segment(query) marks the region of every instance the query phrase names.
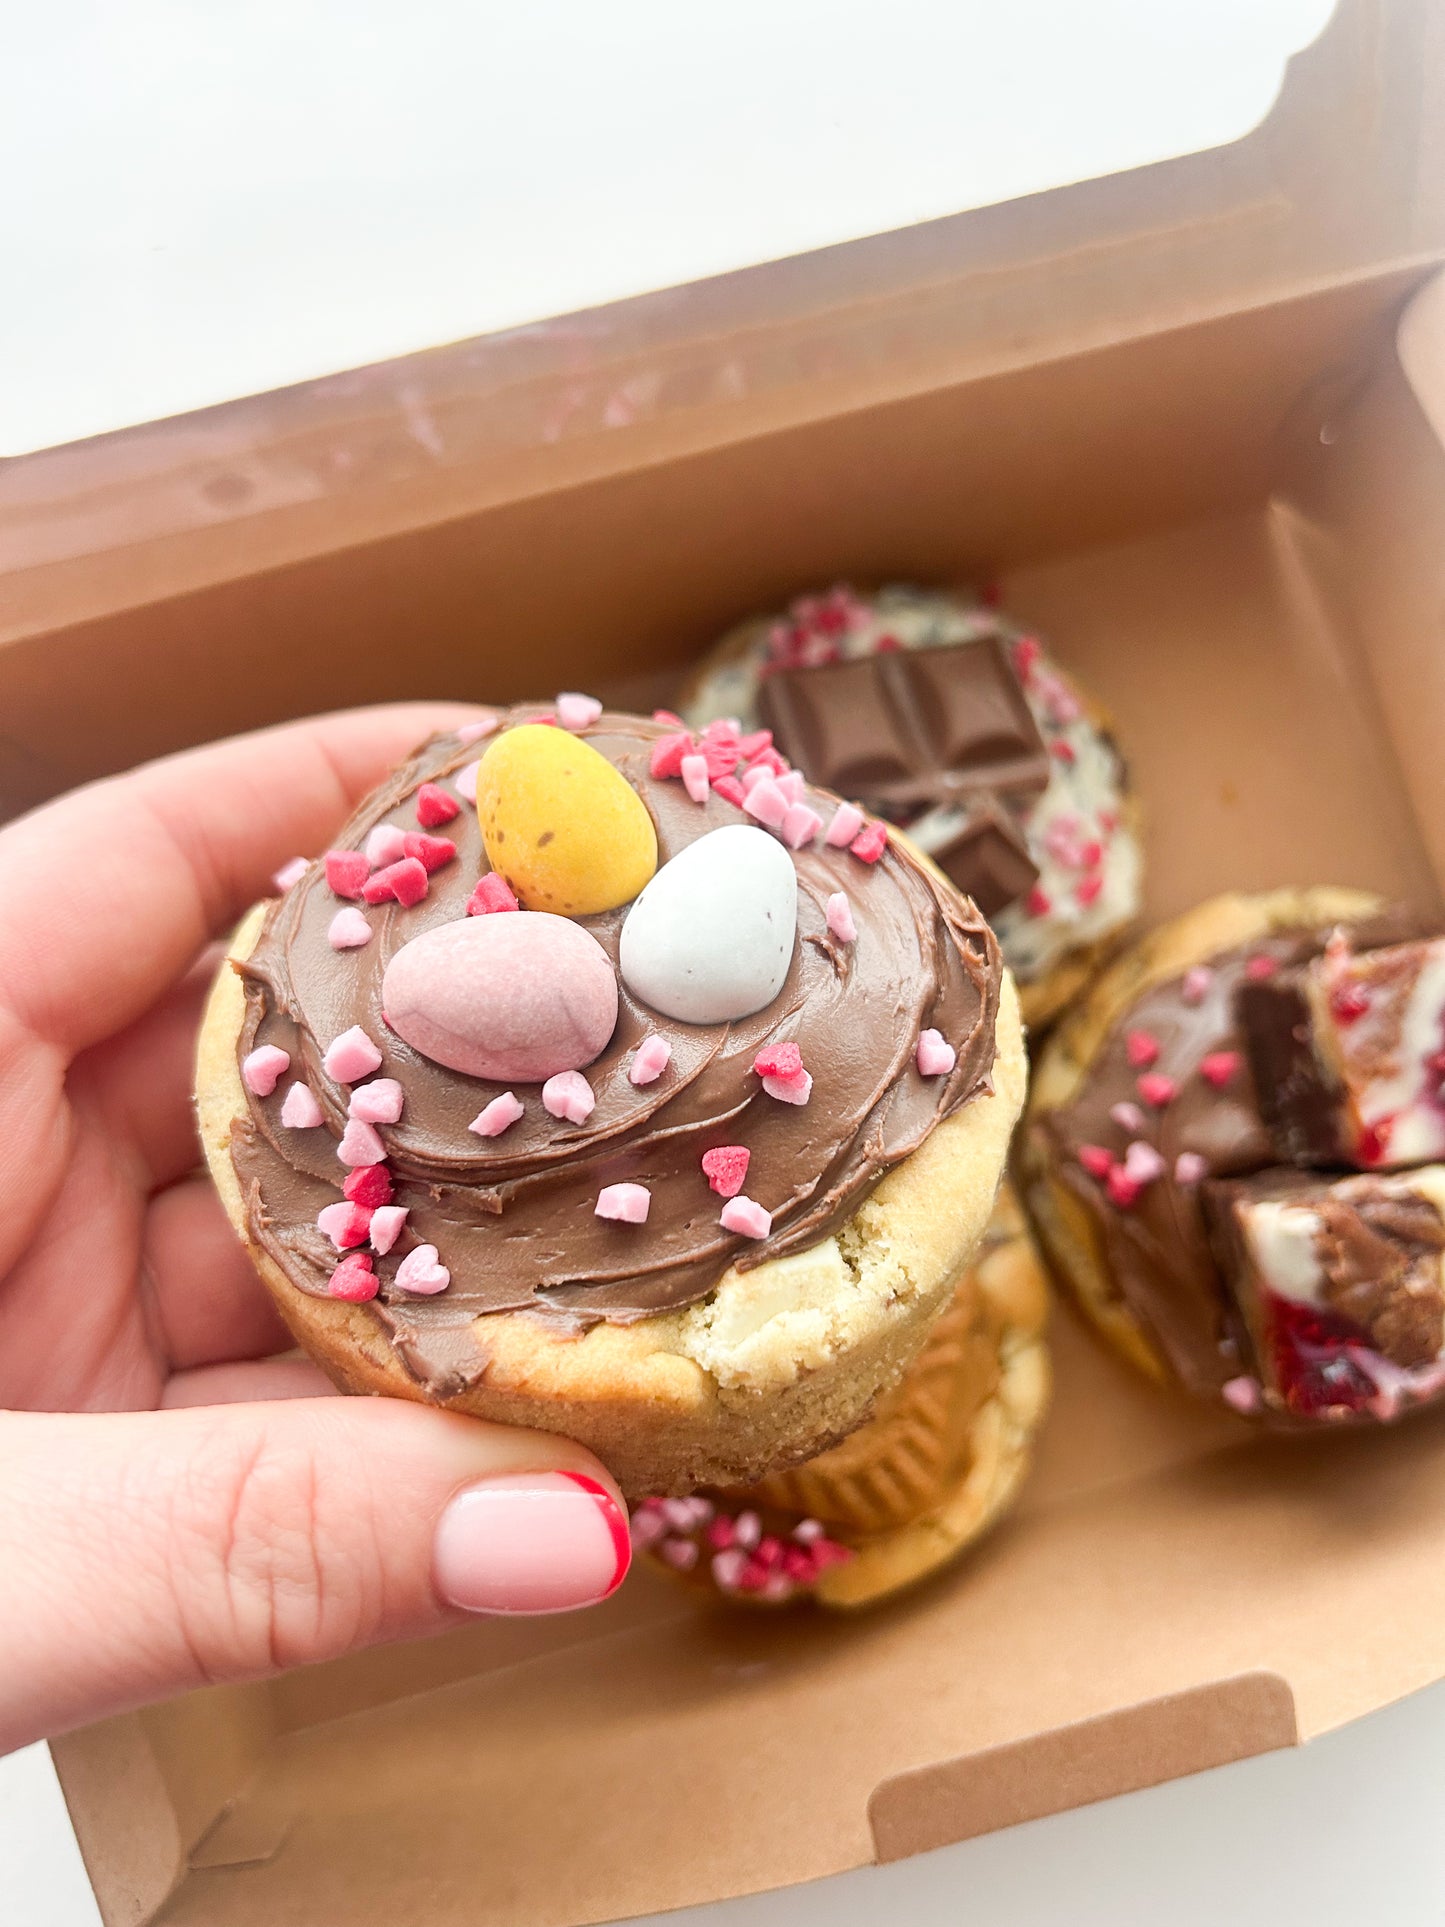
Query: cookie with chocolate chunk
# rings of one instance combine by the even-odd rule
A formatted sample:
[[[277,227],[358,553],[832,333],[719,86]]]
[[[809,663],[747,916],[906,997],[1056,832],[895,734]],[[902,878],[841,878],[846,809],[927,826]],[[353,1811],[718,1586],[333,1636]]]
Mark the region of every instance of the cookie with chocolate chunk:
[[[1389,1419],[1434,1397],[1445,1383],[1439,1166],[1431,1161],[1440,1102],[1441,1000],[1435,966],[1439,943],[1413,917],[1354,890],[1314,889],[1217,898],[1154,932],[1117,961],[1045,1045],[1019,1155],[1024,1197],[1051,1263],[1101,1330],[1143,1369],[1244,1414],[1291,1426]]]
[[[752,620],[722,639],[687,690],[683,710],[695,725],[734,716],[747,728],[766,726],[778,748],[818,781],[864,803],[904,828],[991,920],[1021,991],[1025,1020],[1034,1031],[1047,1025],[1092,975],[1139,912],[1142,861],[1136,802],[1108,717],[1047,654],[1039,640],[989,604],[958,594],[893,585],[866,595],[845,587],[797,599],[783,615]]]
[[[720,729],[698,750],[672,724],[613,714],[571,695],[501,713],[485,734],[431,741],[377,791],[280,898],[247,917],[218,978],[200,1039],[197,1092],[204,1144],[223,1202],[294,1333],[344,1389],[392,1394],[573,1436],[594,1448],[630,1494],[752,1479],[845,1437],[901,1373],[948,1300],[986,1225],[1025,1083],[1017,998],[983,918],[878,821],[830,841],[842,805],[781,763],[743,789],[749,746]]]
[[[712,1595],[746,1606],[803,1603],[850,1609],[873,1604],[934,1573],[973,1544],[1008,1507],[1023,1479],[1049,1394],[1045,1282],[1017,1201],[1005,1185],[979,1252],[897,1388],[882,1400],[872,1418],[840,1445],[791,1471],[779,1472],[749,1487],[709,1490],[684,1499],[649,1499],[633,1510],[634,1543],[661,1568]]]

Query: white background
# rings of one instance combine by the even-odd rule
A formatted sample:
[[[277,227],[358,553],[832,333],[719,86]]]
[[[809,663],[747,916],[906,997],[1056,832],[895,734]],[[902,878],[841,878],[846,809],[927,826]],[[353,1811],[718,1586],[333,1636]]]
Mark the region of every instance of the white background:
[[[1268,110],[1288,54],[1320,29],[1329,0],[734,0],[708,9],[662,0],[530,0],[520,6],[357,0],[240,0],[222,9],[187,0],[51,0],[0,21],[0,452],[17,453],[391,355],[1236,138]],[[1167,1921],[1174,1927],[1320,1927],[1347,1920],[1407,1927],[1445,1921],[1445,1856],[1439,1848],[1445,1685],[1316,1744],[883,1869],[671,1919],[754,1927],[843,1927],[893,1916],[926,1927],[965,1920],[1042,1927]],[[28,1927],[93,1927],[97,1917],[45,1752],[36,1747],[0,1763],[0,1917]]]

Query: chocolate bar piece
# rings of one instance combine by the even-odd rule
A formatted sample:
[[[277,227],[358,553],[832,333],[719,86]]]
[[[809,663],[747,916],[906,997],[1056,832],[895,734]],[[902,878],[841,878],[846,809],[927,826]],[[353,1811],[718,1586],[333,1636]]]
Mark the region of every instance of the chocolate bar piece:
[[[1244,1179],[1211,1182],[1203,1187],[1203,1203],[1216,1258],[1249,1337],[1265,1397],[1301,1414],[1354,1410],[1398,1395],[1441,1366],[1445,1348],[1445,1166],[1436,1164],[1401,1175],[1355,1175],[1333,1178],[1275,1169]]]
[[[781,751],[815,782],[890,814],[921,810],[991,792],[1017,804],[1043,791],[1049,776],[1049,755],[1002,640],[991,637],[939,648],[891,652],[805,669],[773,671],[760,686],[760,715]]]
[[[1280,1157],[1306,1165],[1350,1164],[1365,1170],[1395,1168],[1445,1156],[1445,939],[1411,941],[1358,952],[1339,934],[1318,958],[1302,968],[1241,986],[1236,1001],[1265,1121]]]
[[[985,797],[952,829],[920,842],[934,861],[964,894],[972,898],[985,918],[991,917],[1025,894],[1037,880],[1040,873],[1016,818],[993,798]]]

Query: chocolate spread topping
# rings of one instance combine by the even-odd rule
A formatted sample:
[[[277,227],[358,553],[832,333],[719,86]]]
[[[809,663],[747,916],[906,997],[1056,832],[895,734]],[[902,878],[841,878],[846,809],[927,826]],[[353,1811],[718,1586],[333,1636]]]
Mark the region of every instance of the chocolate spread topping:
[[[290,1053],[291,1070],[234,1125],[232,1151],[253,1236],[299,1288],[322,1296],[339,1257],[315,1223],[319,1209],[338,1200],[346,1172],[335,1156],[350,1093],[325,1075],[321,1059],[331,1039],[359,1023],[384,1055],[378,1075],[398,1079],[406,1095],[401,1122],[381,1128],[398,1202],[411,1212],[398,1245],[374,1264],[381,1288],[371,1307],[414,1376],[445,1397],[482,1372],[486,1355],[471,1324],[478,1314],[527,1310],[573,1332],[599,1320],[627,1323],[702,1300],[732,1264],[744,1269],[813,1244],[842,1225],[890,1167],[909,1155],[942,1120],[989,1087],[1002,968],[994,938],[976,908],[937,885],[911,854],[892,843],[874,866],[822,843],[796,852],[798,930],[792,966],[779,996],[764,1011],[728,1024],[686,1025],[639,1004],[621,983],[618,1025],[608,1046],[585,1070],[597,1107],[581,1127],[548,1116],[536,1087],[518,1087],[526,1115],[501,1137],[483,1141],[466,1127],[503,1087],[443,1068],[407,1046],[382,1018],[381,979],[397,949],[438,924],[459,918],[487,860],[472,807],[443,828],[458,857],[432,874],[424,902],[366,909],[376,935],[361,949],[334,951],[326,931],[339,906],[318,862],[269,912],[252,957],[242,966],[247,1010],[237,1054],[271,1043]],[[649,776],[649,749],[663,727],[607,713],[584,735],[634,786],[655,820],[660,866],[704,833],[747,819],[715,793],[699,807],[679,782]],[[337,847],[360,848],[378,823],[416,830],[414,794],[423,781],[446,782],[487,748],[448,735],[428,743],[363,805],[337,839]],[[746,1192],[773,1215],[771,1236],[752,1242],[724,1231],[699,1158],[723,1143],[751,1149]],[[800,1107],[764,1095],[752,1059],[767,1041],[795,1040],[813,1080],[811,1101]],[[393,1285],[399,1260],[419,1244],[435,1244],[452,1282],[437,1298],[411,1298]],[[645,1225],[618,1224],[593,1215],[599,1188],[624,1180],[646,1184],[653,1200]],[[295,1131],[279,1123],[285,1092],[298,1076],[310,1084],[324,1111],[323,1127]],[[634,1048],[653,1031],[671,1044],[672,1062],[656,1082],[635,1088],[626,1075]],[[952,1074],[924,1079],[913,1065],[918,1034],[935,1027],[958,1051]],[[615,963],[626,907],[580,919]],[[843,946],[827,930],[826,899],[846,890],[859,935]],[[547,714],[532,705],[504,713],[503,728]],[[837,800],[815,789],[808,794],[826,822]]]
[[[1209,1179],[1243,1176],[1276,1164],[1276,1153],[1264,1124],[1239,1022],[1239,992],[1270,962],[1282,974],[1321,954],[1335,924],[1313,930],[1277,933],[1207,958],[1208,981],[1191,1002],[1182,976],[1154,985],[1133,1003],[1102,1042],[1072,1102],[1044,1115],[1039,1124],[1058,1154],[1058,1175],[1088,1213],[1101,1242],[1112,1283],[1129,1310],[1188,1389],[1215,1397],[1227,1381],[1250,1368],[1250,1339],[1224,1288],[1210,1248],[1198,1181],[1179,1182],[1175,1166],[1181,1153],[1197,1154]],[[1136,1138],[1151,1144],[1165,1157],[1165,1174],[1145,1185],[1127,1209],[1117,1208],[1078,1161],[1080,1146],[1099,1145],[1120,1159]],[[1149,1071],[1172,1080],[1174,1096],[1154,1107],[1139,1095],[1139,1067],[1129,1059],[1129,1035],[1144,1032],[1160,1047]],[[1347,926],[1357,949],[1373,948],[1415,935],[1419,925],[1401,913]],[[1238,1061],[1221,1089],[1199,1071],[1204,1058],[1230,1052]],[[1133,1103],[1143,1116],[1142,1129],[1124,1126],[1111,1114],[1120,1103]]]

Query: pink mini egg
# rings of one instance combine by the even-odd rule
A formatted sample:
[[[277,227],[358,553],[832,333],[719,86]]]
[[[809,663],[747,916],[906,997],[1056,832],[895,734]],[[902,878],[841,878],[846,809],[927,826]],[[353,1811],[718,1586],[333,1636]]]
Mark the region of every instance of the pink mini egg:
[[[591,1063],[608,1043],[617,1020],[618,985],[606,953],[590,934],[568,918],[544,912],[519,912],[507,915],[477,916],[437,926],[402,947],[388,964],[382,985],[385,1022],[408,1044],[428,1059],[471,1076],[507,1083],[536,1083]]]

